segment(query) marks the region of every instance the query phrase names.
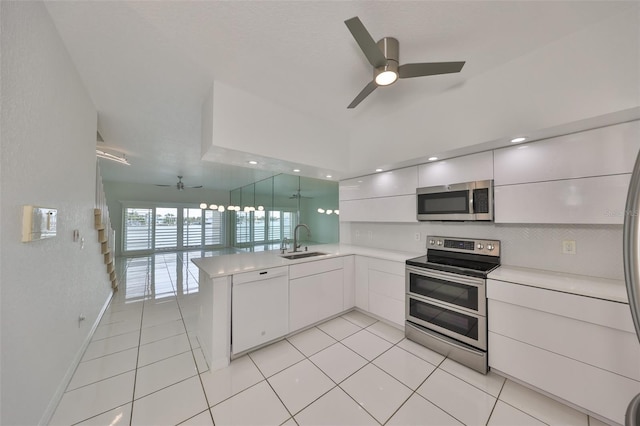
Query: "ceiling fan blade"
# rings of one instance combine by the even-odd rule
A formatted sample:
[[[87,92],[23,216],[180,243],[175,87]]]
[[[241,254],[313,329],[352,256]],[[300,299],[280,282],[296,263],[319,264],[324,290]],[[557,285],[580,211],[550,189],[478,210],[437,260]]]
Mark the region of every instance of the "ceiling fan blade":
[[[160,184],[155,184],[155,186],[164,187],[170,187],[174,185]]]
[[[376,43],[357,16],[344,21],[347,27],[363,52],[367,59],[374,68],[380,67],[386,64],[387,60],[382,52]]]
[[[198,189],[203,187],[203,185],[199,185],[197,186],[192,186],[188,187],[191,188]]]
[[[363,100],[377,88],[377,83],[376,85],[375,81],[370,81],[349,105],[347,108],[350,109],[354,108]]]
[[[425,63],[404,64],[399,67],[399,78],[408,78],[426,76],[460,72],[466,61],[460,61],[458,62],[447,62]]]

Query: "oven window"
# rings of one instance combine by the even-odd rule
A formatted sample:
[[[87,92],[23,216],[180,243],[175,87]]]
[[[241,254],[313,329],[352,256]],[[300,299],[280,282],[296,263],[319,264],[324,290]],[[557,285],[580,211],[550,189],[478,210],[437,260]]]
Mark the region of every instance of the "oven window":
[[[431,324],[441,327],[459,335],[465,336],[476,341],[478,340],[478,325],[479,319],[475,317],[470,316],[433,305],[414,299],[409,299],[410,316]]]
[[[468,189],[463,191],[457,191],[418,195],[418,214],[465,214],[469,213],[469,193]]]
[[[410,292],[419,295],[469,309],[477,311],[479,307],[478,292],[478,287],[438,279],[411,273],[410,276]]]

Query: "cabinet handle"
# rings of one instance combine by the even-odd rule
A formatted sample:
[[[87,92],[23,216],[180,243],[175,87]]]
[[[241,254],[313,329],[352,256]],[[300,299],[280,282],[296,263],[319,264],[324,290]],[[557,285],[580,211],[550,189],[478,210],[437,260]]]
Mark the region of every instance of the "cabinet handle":
[[[260,272],[259,275],[264,275],[268,273],[268,271],[262,271],[264,272]]]

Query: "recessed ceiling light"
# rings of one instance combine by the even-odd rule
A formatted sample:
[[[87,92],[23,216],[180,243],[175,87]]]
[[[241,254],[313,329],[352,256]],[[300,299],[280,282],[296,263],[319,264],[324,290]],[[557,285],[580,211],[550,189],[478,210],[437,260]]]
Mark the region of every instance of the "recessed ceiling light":
[[[326,175],[326,178],[332,178],[332,175]]]
[[[298,173],[300,172],[300,169],[293,169],[293,172]]]
[[[434,157],[430,157],[429,156],[428,161],[433,161],[438,160],[438,157],[432,156]]]
[[[248,163],[252,165],[256,165],[259,163],[257,162],[258,161],[252,160],[248,162]]]
[[[513,139],[509,142],[513,143],[517,143],[522,142],[526,140],[526,137],[518,137]]]
[[[374,171],[378,172],[382,172],[384,170],[380,168],[378,168]]]

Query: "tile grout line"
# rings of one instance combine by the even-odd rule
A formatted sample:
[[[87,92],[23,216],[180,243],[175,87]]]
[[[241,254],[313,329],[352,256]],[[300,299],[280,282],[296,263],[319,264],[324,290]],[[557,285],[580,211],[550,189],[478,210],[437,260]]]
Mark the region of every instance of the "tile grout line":
[[[137,378],[138,367],[140,354],[140,350],[142,334],[142,326],[144,319],[144,313],[145,309],[146,299],[148,292],[149,287],[148,282],[150,278],[149,270],[150,266],[148,261],[146,268],[147,268],[145,280],[145,290],[142,303],[142,311],[140,319],[140,325],[137,356],[136,359],[136,368],[134,376],[134,380],[132,392],[131,403],[131,409],[129,423],[130,425],[133,424],[133,420],[135,400],[135,393]]]

